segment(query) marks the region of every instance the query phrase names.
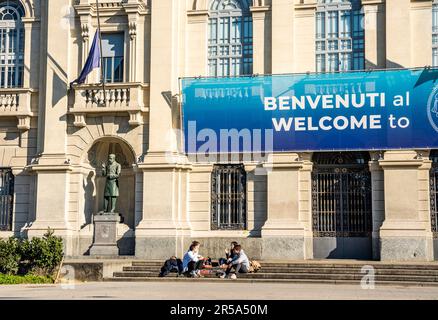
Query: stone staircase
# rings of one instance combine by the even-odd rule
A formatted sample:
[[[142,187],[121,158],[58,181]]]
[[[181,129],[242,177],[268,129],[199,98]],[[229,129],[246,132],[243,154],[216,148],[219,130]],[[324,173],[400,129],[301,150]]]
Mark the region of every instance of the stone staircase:
[[[354,284],[359,285],[366,275],[371,276],[370,271],[374,273],[375,285],[427,286],[438,286],[438,263],[434,262],[428,263],[388,263],[360,261],[332,260],[323,261],[307,261],[261,262],[262,268],[259,272],[251,274],[239,274],[237,280],[232,281],[243,282],[309,283]],[[122,272],[114,272],[112,277],[104,278],[104,281],[202,281],[210,282],[219,281],[231,281],[227,279],[219,279],[216,274],[219,269],[214,266],[210,273],[202,278],[192,279],[172,273],[164,278],[159,278],[158,275],[163,261],[132,261],[132,266],[124,267]]]

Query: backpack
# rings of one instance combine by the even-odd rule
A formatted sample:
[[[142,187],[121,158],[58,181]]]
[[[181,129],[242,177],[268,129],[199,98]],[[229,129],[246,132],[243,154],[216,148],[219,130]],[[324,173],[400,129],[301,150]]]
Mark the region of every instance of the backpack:
[[[182,270],[182,261],[179,259],[175,257],[171,257],[171,258],[165,261],[163,266],[160,271],[159,277],[164,277],[168,275],[169,273],[174,272],[178,274],[178,275],[181,274]]]
[[[257,261],[253,260],[249,262],[251,263],[250,264],[249,273],[254,273],[258,272],[261,268],[261,264]]]

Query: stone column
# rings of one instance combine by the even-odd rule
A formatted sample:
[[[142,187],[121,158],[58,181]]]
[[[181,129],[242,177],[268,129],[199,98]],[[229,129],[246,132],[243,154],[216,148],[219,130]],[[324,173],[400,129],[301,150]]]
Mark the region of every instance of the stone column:
[[[411,11],[411,0],[386,0],[386,47],[386,68],[407,67],[411,67],[411,21],[410,17]]]
[[[22,19],[24,26],[24,39],[25,43],[24,58],[24,65],[28,67],[24,69],[23,88],[37,88],[38,84],[38,71],[37,64],[32,62],[31,63],[32,59],[36,59],[38,56],[38,43],[35,39],[39,30],[39,21],[34,18],[24,18]]]
[[[386,64],[386,59],[385,55],[386,51],[385,46],[386,39],[385,34],[385,9],[383,0],[362,0],[363,11],[364,13],[365,45],[365,69],[381,68],[385,68]]]
[[[178,138],[174,129],[178,127],[179,103],[175,96],[179,91],[178,77],[182,74],[183,66],[180,62],[181,57],[178,53],[185,49],[183,40],[184,34],[182,26],[185,22],[179,17],[186,9],[186,3],[182,1],[168,0],[159,0],[151,3],[151,72],[151,76],[149,124],[149,149],[143,163],[137,167],[143,172],[143,217],[136,229],[136,256],[157,259],[167,258],[172,255],[182,255],[184,238],[189,236],[190,231],[186,218],[186,206],[188,187],[187,173],[190,169],[185,156],[181,154],[178,148]]]
[[[304,259],[305,255],[304,251],[304,227],[299,215],[299,172],[303,167],[303,163],[295,153],[288,154],[275,154],[272,158],[272,163],[265,164],[265,168],[268,170],[267,185],[267,220],[262,229],[263,247],[262,257],[264,260],[275,259]]]
[[[286,0],[272,0],[272,46],[272,74],[294,72],[294,38],[294,1]]]
[[[253,74],[261,74],[270,73],[270,61],[268,53],[270,49],[269,42],[270,36],[267,24],[267,15],[269,14],[270,6],[255,6],[251,8],[253,23]]]
[[[304,259],[313,259],[313,230],[312,185],[312,174],[313,168],[312,157],[312,153],[299,153],[299,159],[303,162],[303,166],[299,173],[299,220],[302,222],[304,230]]]
[[[188,76],[193,76],[208,75],[207,65],[208,67],[208,52],[207,48],[208,30],[208,10],[192,10],[187,12],[187,35],[188,39],[187,44],[187,50],[190,54],[187,55],[187,69],[189,73]],[[202,50],[199,48],[205,48]]]
[[[163,259],[173,255],[181,256],[186,248],[184,244],[184,239],[190,237],[190,228],[188,220],[187,202],[188,200],[188,173],[191,168],[187,165],[179,165],[162,163],[153,165],[149,163],[139,165],[139,169],[143,171],[143,215],[140,223],[136,228],[136,256],[152,259]]]
[[[380,260],[380,229],[385,218],[384,186],[384,173],[382,169],[379,164],[380,153],[374,152],[371,156],[371,160],[369,164],[369,168],[371,175],[372,201],[372,255],[374,260]]]
[[[42,119],[39,130],[43,144],[38,146],[42,154],[37,163],[31,167],[37,174],[36,217],[29,231],[29,236],[40,235],[46,232],[48,226],[55,230],[56,235],[64,237],[66,248],[66,254],[72,254],[71,227],[68,207],[69,203],[69,174],[72,169],[66,156],[67,128],[66,113],[68,108],[67,93],[70,50],[70,42],[69,31],[60,26],[63,12],[62,8],[69,5],[70,0],[60,0],[50,3],[46,0],[41,1],[42,23],[41,29],[42,35],[40,45],[41,50],[40,57],[41,76],[40,80],[43,85],[39,94],[39,115]]]
[[[316,66],[315,57],[315,36],[316,22],[315,14],[317,5],[316,1],[311,0],[306,2],[298,4],[297,2],[295,5],[295,13],[294,11],[295,19],[294,24],[295,30],[299,30],[294,34],[294,72],[300,73],[311,72],[315,71]]]
[[[411,1],[411,23],[412,27],[411,46],[412,58],[411,67],[432,65],[432,31],[432,1],[417,1]]]
[[[428,180],[422,179],[422,173],[426,171],[430,168],[430,164],[417,155],[415,151],[405,150],[407,151],[389,151],[385,152],[384,159],[378,162],[384,171],[385,203],[385,219],[380,229],[381,261],[388,261],[392,260],[401,261],[428,261],[433,260],[433,242],[430,222],[430,218],[426,217],[425,210],[422,210],[423,202],[421,198],[424,197],[423,190],[428,190]]]

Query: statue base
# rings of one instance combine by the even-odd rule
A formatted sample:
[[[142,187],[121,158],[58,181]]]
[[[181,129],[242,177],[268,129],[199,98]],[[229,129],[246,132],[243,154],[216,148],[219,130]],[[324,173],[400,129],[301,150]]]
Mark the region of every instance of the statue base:
[[[90,249],[90,256],[119,256],[119,249],[117,245],[117,225],[120,221],[120,215],[117,213],[107,213],[101,212],[94,215],[94,237],[92,246]]]

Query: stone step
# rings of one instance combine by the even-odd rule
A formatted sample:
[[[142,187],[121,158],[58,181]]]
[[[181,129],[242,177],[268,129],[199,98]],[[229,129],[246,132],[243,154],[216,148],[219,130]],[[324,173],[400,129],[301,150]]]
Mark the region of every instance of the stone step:
[[[109,278],[104,278],[103,281],[110,282],[174,282],[195,281],[209,283],[214,283],[228,281],[230,284],[235,282],[240,283],[291,283],[326,284],[341,284],[360,285],[360,281],[354,280],[341,280],[319,279],[259,279],[239,278],[234,280],[214,278],[199,278],[195,279],[183,277],[167,277],[163,278],[151,277],[113,277]],[[380,281],[378,280],[374,282],[376,286],[384,285],[393,286],[418,287],[431,287],[438,286],[438,282],[421,282],[409,281],[405,282],[401,281]]]
[[[295,273],[254,273],[252,274],[239,274],[238,278],[275,279],[303,279],[326,280],[362,280],[364,276],[363,274],[339,274],[317,273],[313,274]],[[393,281],[416,282],[438,282],[438,276],[418,275],[381,275],[375,274],[375,280],[380,281]],[[114,278],[131,278],[135,277],[139,278],[144,277],[154,277],[158,278],[158,272],[114,272]],[[212,278],[216,277],[216,273],[204,276],[207,278]],[[171,273],[166,277],[177,277],[177,273]]]
[[[373,262],[366,262],[368,261],[353,263],[326,263],[314,262],[311,261],[307,262],[278,263],[274,262],[260,262],[263,268],[315,268],[356,269],[360,270],[363,266],[368,265],[373,266],[376,270],[383,269],[390,269],[413,270],[434,270],[438,271],[438,263],[418,264],[385,264]],[[133,261],[132,266],[139,267],[156,267],[161,268],[164,262],[152,261]]]
[[[257,273],[320,273],[343,274],[365,274],[361,272],[361,268],[317,268],[312,266],[305,268],[298,268],[292,267],[288,268],[284,267],[264,267]],[[386,274],[401,275],[419,275],[438,276],[438,270],[423,270],[409,269],[405,270],[401,269],[376,269],[376,274],[382,275]],[[162,267],[150,266],[132,266],[130,267],[124,267],[122,271],[131,272],[148,272],[159,273],[161,268]],[[221,271],[217,268],[211,269],[215,271]]]

